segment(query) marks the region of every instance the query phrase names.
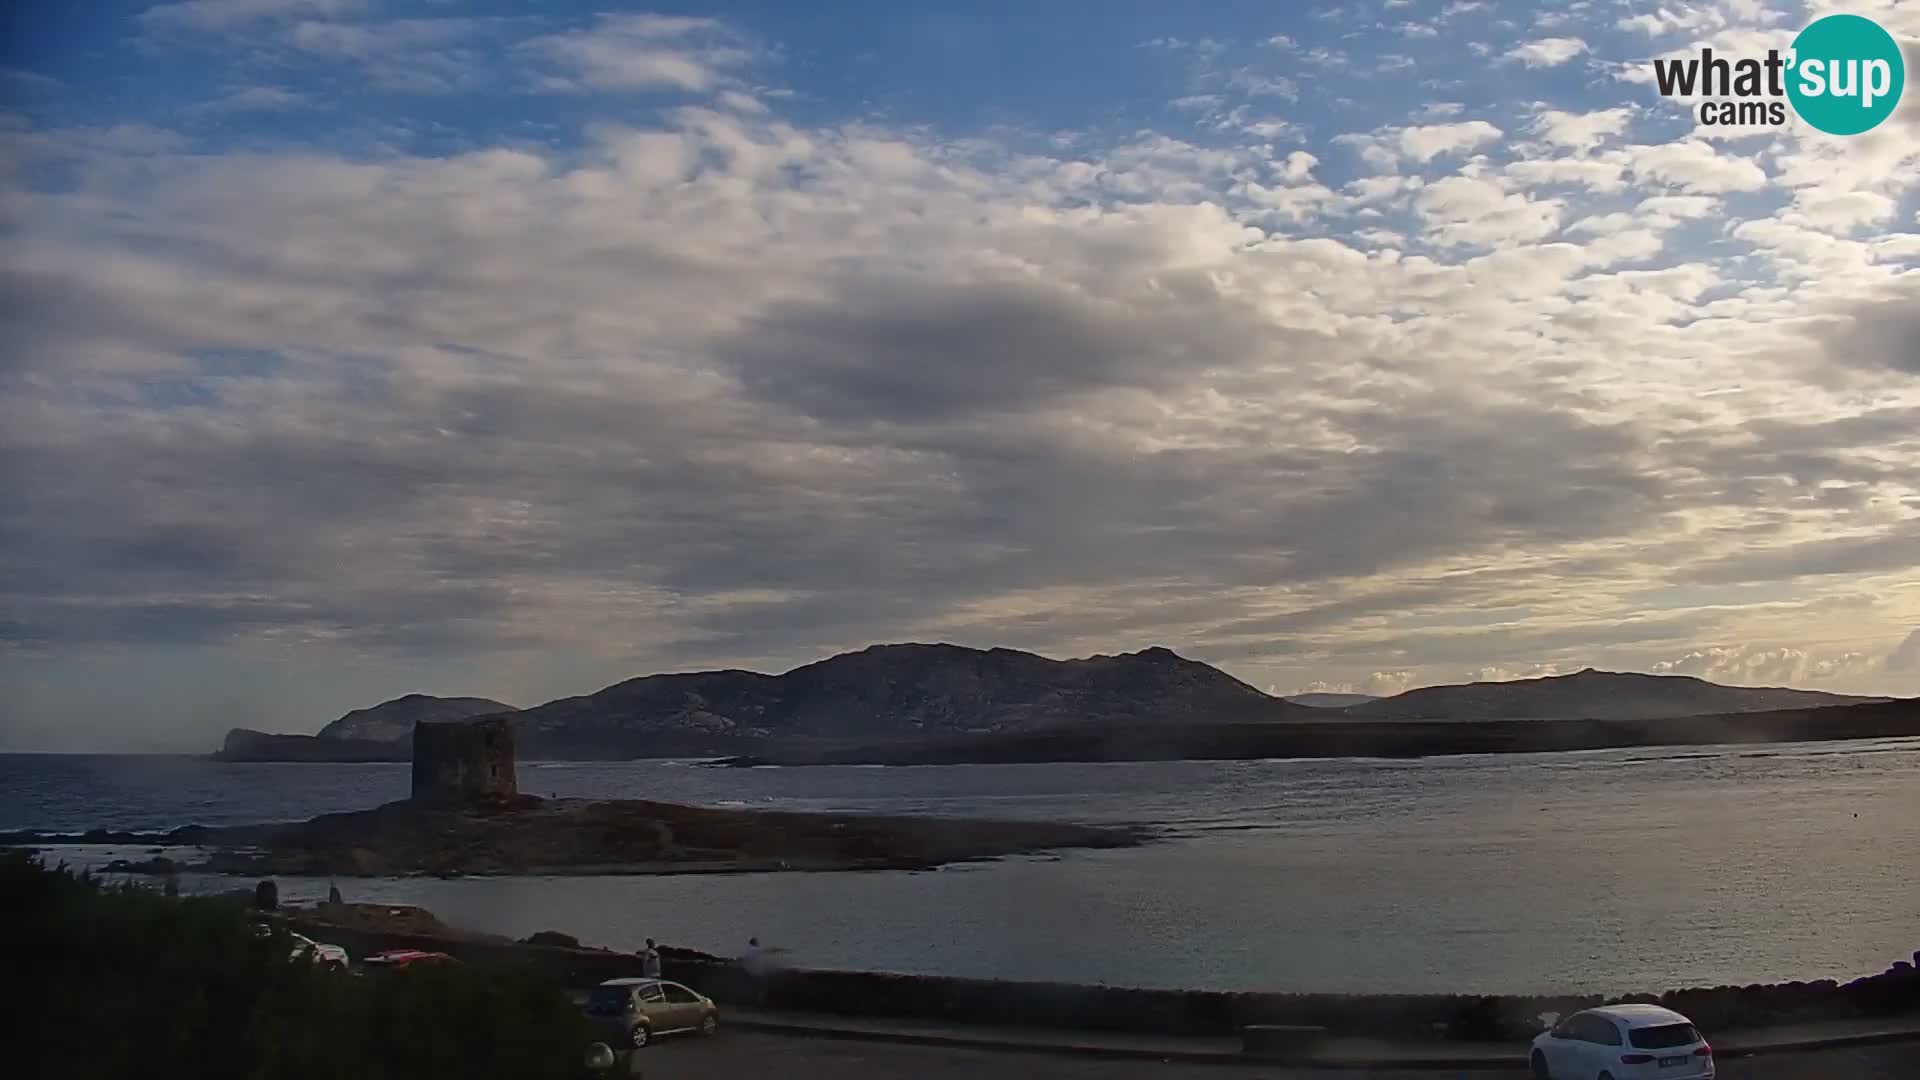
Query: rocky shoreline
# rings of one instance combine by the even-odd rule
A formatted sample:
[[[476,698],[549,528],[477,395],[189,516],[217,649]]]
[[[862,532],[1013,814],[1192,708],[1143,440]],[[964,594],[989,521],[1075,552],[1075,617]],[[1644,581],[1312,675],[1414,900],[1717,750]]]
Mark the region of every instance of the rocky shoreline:
[[[1307,719],[1287,722],[1077,726],[915,741],[891,741],[858,746],[771,746],[758,752],[721,759],[713,764],[734,767],[847,765],[927,765],[1349,757],[1403,759],[1473,754],[1543,753],[1662,746],[1692,746],[1834,741],[1920,736],[1920,698],[1853,705],[1643,720],[1572,719],[1496,720]]]
[[[204,861],[184,864],[165,857],[121,864],[119,871],[163,874],[184,871],[245,875],[332,876],[733,873],[799,870],[925,869],[945,864],[1067,848],[1117,848],[1141,844],[1150,836],[1144,829],[1041,822],[716,809],[637,800],[553,800],[524,796],[453,807],[402,800],[364,811],[324,815],[303,822],[222,827],[189,826],[164,832],[92,831],[75,836],[27,832],[0,834],[0,846],[54,847],[80,844],[209,849]]]

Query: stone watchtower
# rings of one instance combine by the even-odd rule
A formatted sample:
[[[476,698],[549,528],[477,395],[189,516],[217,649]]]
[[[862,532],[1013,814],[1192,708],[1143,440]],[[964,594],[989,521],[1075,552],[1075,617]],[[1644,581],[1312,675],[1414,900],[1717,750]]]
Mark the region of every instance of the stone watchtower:
[[[517,794],[511,716],[502,715],[450,722],[417,722],[413,734],[411,799],[416,802],[447,804],[512,801]]]

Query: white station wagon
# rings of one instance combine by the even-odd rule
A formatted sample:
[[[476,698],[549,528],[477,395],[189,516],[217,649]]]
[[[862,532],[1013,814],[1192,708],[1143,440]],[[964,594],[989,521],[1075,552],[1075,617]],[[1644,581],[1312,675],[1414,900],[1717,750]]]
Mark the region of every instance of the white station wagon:
[[[1530,1057],[1533,1076],[1538,1080],[1703,1080],[1716,1075],[1711,1048],[1687,1017],[1658,1005],[1620,1004],[1585,1010],[1570,1015],[1533,1040]]]

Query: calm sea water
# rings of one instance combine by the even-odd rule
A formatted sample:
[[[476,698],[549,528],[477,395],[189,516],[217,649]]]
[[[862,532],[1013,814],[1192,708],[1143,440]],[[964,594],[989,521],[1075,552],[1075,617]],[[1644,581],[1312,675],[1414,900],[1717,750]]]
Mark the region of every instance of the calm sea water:
[[[521,788],[538,794],[649,798],[705,804],[1152,823],[1165,838],[1140,850],[1066,853],[908,873],[342,881],[349,899],[420,903],[456,923],[516,935],[561,928],[591,943],[631,948],[645,936],[727,954],[757,933],[811,966],[1160,986],[1282,990],[1492,992],[1642,989],[1871,974],[1920,947],[1920,739],[1865,742],[1469,757],[1409,762],[1358,760],[730,770],[660,762],[522,765]],[[294,819],[404,796],[406,765],[224,764],[190,758],[0,755],[0,827],[72,831]],[[282,880],[283,897],[318,898],[327,882]]]

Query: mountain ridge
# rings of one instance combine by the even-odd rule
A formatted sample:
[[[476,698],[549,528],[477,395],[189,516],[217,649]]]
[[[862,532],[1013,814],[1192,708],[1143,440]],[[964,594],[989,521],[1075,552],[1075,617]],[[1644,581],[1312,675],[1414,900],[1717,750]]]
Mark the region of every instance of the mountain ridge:
[[[983,650],[942,643],[903,643],[871,646],[770,675],[739,670],[651,675],[619,682],[593,694],[562,699],[522,711],[515,718],[516,742],[535,753],[639,743],[648,735],[699,733],[716,740],[907,738],[1029,730],[1074,723],[1167,723],[1221,716],[1247,720],[1288,719],[1305,709],[1277,700],[1215,668],[1161,647],[1061,661],[1005,647]]]
[[[564,697],[522,710],[485,698],[411,694],[343,715],[312,736],[267,740],[241,729],[223,750],[261,760],[284,751],[290,760],[323,760],[331,748],[365,761],[383,744],[402,754],[415,723],[510,713],[523,757],[593,759],[653,756],[726,756],[759,753],[772,746],[831,748],[880,743],[909,743],[1104,727],[1123,730],[1279,723],[1583,719],[1644,721],[1884,701],[1889,699],[1784,688],[1726,686],[1690,676],[1585,670],[1565,675],[1423,687],[1386,698],[1320,694],[1300,696],[1325,704],[1305,704],[1270,695],[1206,663],[1187,658],[1163,646],[1062,660],[1004,647],[980,649],[946,643],[875,644],[769,674],[737,668],[657,673],[622,680],[588,694]]]

